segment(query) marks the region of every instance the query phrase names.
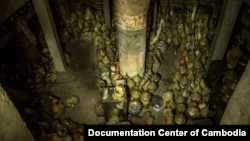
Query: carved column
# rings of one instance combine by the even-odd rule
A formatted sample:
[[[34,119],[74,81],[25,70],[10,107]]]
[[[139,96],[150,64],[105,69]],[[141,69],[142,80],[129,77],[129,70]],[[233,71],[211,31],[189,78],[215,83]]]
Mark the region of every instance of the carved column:
[[[131,77],[132,77],[138,74],[142,76],[144,72],[145,61],[146,47],[146,34],[147,14],[148,8],[150,1],[151,0],[115,0],[113,1],[114,7],[114,14],[116,22],[115,27],[116,25],[117,39],[117,45],[119,49],[119,51],[120,71],[121,75],[125,76],[127,75]]]

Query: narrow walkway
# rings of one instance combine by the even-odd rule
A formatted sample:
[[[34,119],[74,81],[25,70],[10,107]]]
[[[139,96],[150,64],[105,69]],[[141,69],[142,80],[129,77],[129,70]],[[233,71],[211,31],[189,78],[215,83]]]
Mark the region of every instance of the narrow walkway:
[[[63,117],[70,117],[74,121],[79,123],[88,124],[99,124],[99,121],[96,116],[94,112],[94,106],[96,103],[97,98],[96,77],[97,70],[95,56],[95,49],[92,42],[79,41],[73,41],[69,43],[67,47],[67,51],[71,54],[70,60],[68,65],[68,69],[66,73],[57,73],[57,79],[58,83],[55,83],[54,87],[50,88],[53,94],[61,98],[62,100],[70,96],[76,95],[75,96],[79,97],[80,101],[75,107],[71,108],[67,108]]]

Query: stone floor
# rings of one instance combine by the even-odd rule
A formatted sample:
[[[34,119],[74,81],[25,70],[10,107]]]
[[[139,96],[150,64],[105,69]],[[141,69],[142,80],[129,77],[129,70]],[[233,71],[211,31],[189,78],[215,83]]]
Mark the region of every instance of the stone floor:
[[[94,112],[94,106],[96,103],[97,98],[96,77],[96,68],[95,49],[91,42],[75,41],[71,41],[73,42],[69,43],[67,49],[71,55],[71,61],[69,61],[66,72],[58,72],[57,77],[57,83],[54,83],[50,90],[54,93],[53,94],[61,98],[62,100],[70,96],[74,95],[79,97],[80,101],[75,107],[71,108],[67,108],[65,112],[64,117],[70,117],[74,121],[81,123],[90,124],[99,124],[97,118]]]

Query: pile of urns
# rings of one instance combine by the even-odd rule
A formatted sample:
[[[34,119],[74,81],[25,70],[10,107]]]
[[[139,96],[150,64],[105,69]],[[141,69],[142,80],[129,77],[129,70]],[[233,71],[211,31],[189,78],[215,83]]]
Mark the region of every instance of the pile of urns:
[[[167,14],[167,16],[163,17],[166,24],[162,33],[161,41],[166,43],[170,48],[174,49],[174,53],[179,54],[179,68],[175,71],[173,75],[172,82],[168,87],[167,91],[163,92],[163,97],[165,104],[165,111],[164,113],[165,117],[164,124],[189,124],[193,121],[201,119],[207,119],[211,116],[212,112],[209,107],[209,102],[211,91],[206,85],[205,80],[206,71],[204,67],[209,54],[209,48],[211,40],[209,37],[209,32],[208,26],[209,20],[209,15],[195,15],[196,13],[185,14],[185,17],[179,15]]]
[[[161,31],[158,41],[165,43],[168,47],[173,49],[175,53],[179,55],[179,67],[174,74],[172,79],[172,83],[166,87],[169,87],[162,95],[164,102],[164,113],[165,119],[162,123],[166,124],[186,124],[190,120],[209,118],[211,114],[209,107],[209,101],[211,90],[207,86],[205,82],[205,77],[206,71],[204,67],[209,54],[209,48],[211,39],[209,39],[209,31],[208,26],[209,20],[207,16],[203,16],[203,18],[195,18],[198,17],[192,14],[187,14],[186,18],[177,15],[173,15],[162,17],[164,22],[164,26]],[[103,98],[104,94],[104,87],[114,87],[119,86],[116,84],[123,84],[126,88],[125,94],[126,93],[128,100],[139,101],[137,106],[140,107],[139,103],[143,104],[142,108],[148,108],[152,97],[153,97],[161,77],[158,71],[161,65],[162,55],[158,49],[154,47],[149,48],[149,54],[146,59],[146,70],[143,76],[136,75],[135,77],[123,76],[119,73],[119,63],[118,50],[115,44],[115,32],[106,28],[104,24],[97,22],[100,24],[95,24],[93,33],[94,37],[94,44],[96,48],[96,53],[98,62],[99,74],[99,79],[98,83],[100,98],[106,100],[106,96]],[[134,110],[130,112],[133,114]]]

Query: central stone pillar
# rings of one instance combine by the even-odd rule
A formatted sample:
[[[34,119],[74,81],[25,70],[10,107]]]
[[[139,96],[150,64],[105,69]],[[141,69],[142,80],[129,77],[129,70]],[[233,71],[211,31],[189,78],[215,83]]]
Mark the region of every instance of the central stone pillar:
[[[117,45],[119,49],[119,53],[120,71],[121,75],[125,76],[127,75],[131,77],[132,77],[138,74],[141,76],[143,75],[145,69],[146,39],[146,34],[147,14],[148,8],[150,1],[151,0],[113,0],[114,12],[115,24],[117,36]]]

